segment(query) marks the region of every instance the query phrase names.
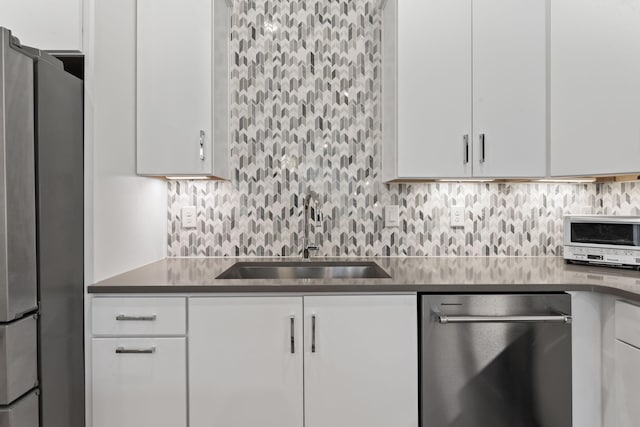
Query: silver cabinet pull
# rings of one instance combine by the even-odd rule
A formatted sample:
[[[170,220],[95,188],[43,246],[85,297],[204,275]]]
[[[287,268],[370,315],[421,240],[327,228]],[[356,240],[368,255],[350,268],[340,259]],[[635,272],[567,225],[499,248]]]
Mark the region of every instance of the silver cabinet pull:
[[[312,318],[312,338],[311,351],[312,353],[316,353],[316,315],[312,315],[311,320]]]
[[[480,144],[480,148],[481,154],[480,163],[484,163],[486,159],[485,153],[486,155],[485,148],[485,134],[480,134],[479,136]]]
[[[154,347],[141,349],[143,348],[131,348],[117,347],[115,351],[116,354],[153,354],[157,351],[155,345]]]
[[[158,318],[157,317],[156,315],[142,316],[129,316],[127,315],[121,314],[117,316],[116,315],[116,320],[119,321],[154,321]]]
[[[200,160],[205,160],[204,146],[205,142],[205,132],[202,130],[200,130],[199,146],[200,146],[199,150],[199,154]]]
[[[533,316],[453,316],[439,315],[438,318],[439,323],[443,324],[456,323],[572,323],[572,316],[563,314],[561,315]]]
[[[463,137],[463,163],[468,165],[469,161],[469,136],[470,135],[466,134]]]
[[[295,316],[291,315],[289,319],[290,319],[290,352],[291,354],[295,354]]]

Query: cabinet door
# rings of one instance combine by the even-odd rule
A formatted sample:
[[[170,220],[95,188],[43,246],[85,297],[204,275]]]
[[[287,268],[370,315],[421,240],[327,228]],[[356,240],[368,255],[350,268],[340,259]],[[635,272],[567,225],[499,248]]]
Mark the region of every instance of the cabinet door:
[[[189,303],[189,363],[190,427],[230,426],[237,427],[303,427],[303,392],[302,299],[298,297],[219,297],[215,298],[190,298]]]
[[[83,4],[82,0],[1,0],[0,5],[0,26],[10,29],[14,36],[18,37],[22,44],[45,50],[82,51],[82,40]]]
[[[618,419],[617,427],[631,427],[638,426],[640,419],[640,405],[638,405],[638,396],[640,396],[640,350],[621,341],[616,341],[615,385],[616,415]]]
[[[125,338],[92,339],[92,375],[93,427],[187,427],[186,360],[186,347],[185,338]]]
[[[212,12],[212,0],[137,0],[137,170],[139,174],[152,175],[205,175],[212,174]]]
[[[305,323],[305,427],[390,427],[418,427],[418,391],[417,308],[416,297],[412,295],[378,295],[374,296],[322,296],[304,297]]]
[[[397,0],[398,16],[397,24],[398,74],[397,116],[398,124],[397,134],[398,178],[424,178],[467,177],[471,175],[471,153],[467,153],[466,145],[471,135],[471,0]]]
[[[547,143],[546,110],[546,0],[483,0],[473,2],[473,116],[474,138],[474,177],[542,177],[546,175],[546,147]]]
[[[553,0],[551,4],[550,73],[550,118],[551,176],[636,173],[640,170],[640,104],[638,100],[640,89],[640,0]]]

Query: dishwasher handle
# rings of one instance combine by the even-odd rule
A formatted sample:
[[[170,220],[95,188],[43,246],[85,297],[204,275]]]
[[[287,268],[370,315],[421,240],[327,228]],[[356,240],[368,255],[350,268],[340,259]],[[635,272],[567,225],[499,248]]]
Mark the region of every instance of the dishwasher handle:
[[[436,315],[440,324],[461,323],[561,323],[568,324],[572,322],[572,316],[563,314],[557,315],[527,316],[458,316]]]

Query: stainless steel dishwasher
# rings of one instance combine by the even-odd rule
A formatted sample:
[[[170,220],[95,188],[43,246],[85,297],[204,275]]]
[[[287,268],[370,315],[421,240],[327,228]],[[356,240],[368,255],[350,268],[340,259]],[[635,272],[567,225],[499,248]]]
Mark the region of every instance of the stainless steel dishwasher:
[[[566,294],[511,294],[507,295],[423,295],[421,299],[421,427],[572,427],[571,321],[571,296]]]

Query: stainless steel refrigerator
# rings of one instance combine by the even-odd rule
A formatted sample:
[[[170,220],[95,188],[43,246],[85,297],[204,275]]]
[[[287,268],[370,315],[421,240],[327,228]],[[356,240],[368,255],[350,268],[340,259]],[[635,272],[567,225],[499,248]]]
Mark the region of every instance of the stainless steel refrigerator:
[[[24,46],[6,29],[0,27],[0,427],[84,427],[83,274],[83,82],[66,72],[61,61],[43,52]]]

